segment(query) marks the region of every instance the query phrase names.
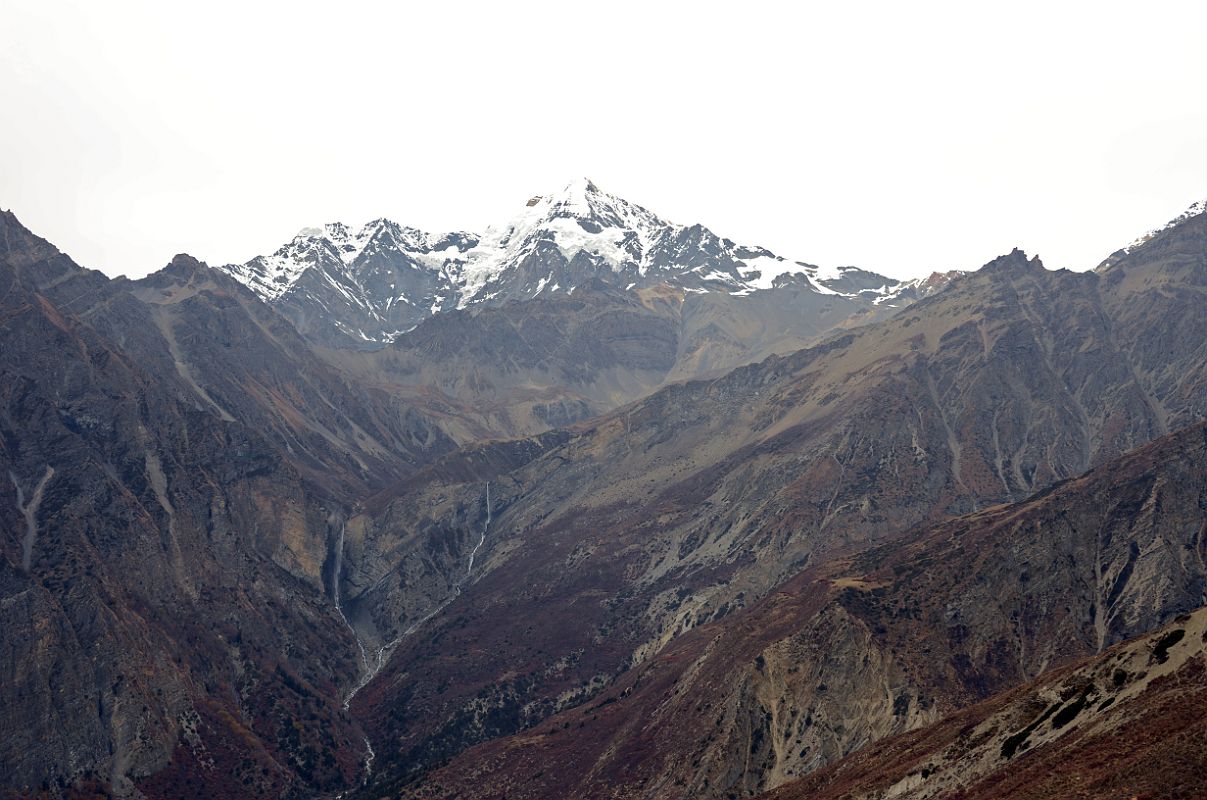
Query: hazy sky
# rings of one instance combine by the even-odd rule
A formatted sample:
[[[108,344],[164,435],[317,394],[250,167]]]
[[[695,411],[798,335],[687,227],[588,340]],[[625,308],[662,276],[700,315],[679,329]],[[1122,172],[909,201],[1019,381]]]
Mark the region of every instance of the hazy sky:
[[[1053,267],[1085,268],[1207,194],[1207,3],[703,3],[454,3],[71,2],[0,0],[0,205],[88,267],[141,276],[182,251],[214,263],[241,261],[276,248],[304,225],[384,217],[429,230],[474,229],[510,218],[530,195],[548,192],[581,175],[676,222],[701,222],[722,235],[816,264],[856,264],[898,277],[978,265],[1018,244]]]

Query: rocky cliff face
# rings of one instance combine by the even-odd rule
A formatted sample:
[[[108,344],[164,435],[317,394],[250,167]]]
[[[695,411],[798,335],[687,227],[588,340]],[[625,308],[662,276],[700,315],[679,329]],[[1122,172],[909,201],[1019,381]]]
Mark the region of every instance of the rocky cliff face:
[[[873,745],[813,775],[787,785],[767,796],[776,800],[795,798],[997,798],[1192,796],[1200,792],[1204,772],[1203,713],[1207,695],[1207,613],[1203,609],[1176,617],[1169,625],[1074,665],[1050,672],[1027,685],[961,711],[920,730]]]

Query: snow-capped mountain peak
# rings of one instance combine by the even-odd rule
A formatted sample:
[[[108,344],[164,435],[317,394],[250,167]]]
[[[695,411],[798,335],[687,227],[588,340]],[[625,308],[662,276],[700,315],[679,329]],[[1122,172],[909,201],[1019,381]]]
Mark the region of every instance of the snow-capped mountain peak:
[[[699,225],[684,226],[666,221],[645,208],[604,191],[587,178],[576,178],[554,193],[532,196],[512,219],[479,233],[428,233],[381,217],[356,227],[337,222],[303,229],[275,253],[223,268],[272,303],[290,309],[309,326],[327,324],[333,341],[349,337],[364,344],[384,343],[436,312],[569,291],[597,280],[621,290],[667,284],[687,294],[718,292],[741,296],[784,288],[860,302],[883,303],[894,298],[905,285],[852,268],[824,268],[782,258],[760,247],[741,246]]]
[[[605,263],[617,274],[629,265],[644,275],[644,259],[660,235],[675,227],[641,207],[601,191],[589,179],[581,178],[569,183],[560,192],[532,197],[518,214],[505,224],[487,228],[476,247],[468,253],[464,268],[460,306],[468,305],[508,270],[545,246],[556,247],[567,261],[572,261],[582,252]]]

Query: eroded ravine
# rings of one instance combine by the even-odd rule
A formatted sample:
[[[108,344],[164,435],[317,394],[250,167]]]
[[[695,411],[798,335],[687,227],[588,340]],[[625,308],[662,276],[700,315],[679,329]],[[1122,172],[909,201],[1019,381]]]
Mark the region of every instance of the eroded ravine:
[[[33,548],[36,542],[38,530],[37,519],[37,513],[42,501],[46,486],[55,473],[54,468],[48,465],[45,472],[32,493],[28,503],[25,500],[24,493],[17,476],[13,471],[9,471],[10,478],[16,490],[18,511],[22,514],[26,522],[26,533],[22,542],[22,570],[28,573],[31,569]]]
[[[332,595],[337,612],[354,636],[359,649],[364,670],[360,679],[344,699],[343,708],[348,711],[355,696],[378,675],[397,646],[405,639],[442,611],[458,597],[471,578],[477,554],[485,544],[493,518],[492,512],[489,481],[485,488],[486,516],[479,540],[470,551],[464,575],[454,584],[453,589],[446,598],[427,614],[409,626],[396,637],[379,648],[371,665],[362,640],[355,628],[345,616],[340,603],[339,585],[346,528],[346,523],[341,523],[340,533],[335,554]],[[372,773],[372,764],[376,756],[370,739],[363,734],[366,750],[362,782],[367,782]]]
[[[362,668],[366,671],[370,668],[367,653],[360,635],[345,615],[342,607],[340,589],[340,577],[342,573],[342,564],[346,533],[346,521],[341,521],[339,535],[334,554],[334,561],[331,584],[331,593],[335,609],[340,618],[354,637],[360,653]],[[344,708],[347,710],[349,697],[344,703]]]

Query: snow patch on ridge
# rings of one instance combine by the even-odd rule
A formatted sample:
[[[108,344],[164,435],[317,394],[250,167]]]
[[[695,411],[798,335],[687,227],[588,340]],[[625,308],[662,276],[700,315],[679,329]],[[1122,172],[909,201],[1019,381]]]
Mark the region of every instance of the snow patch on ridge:
[[[1183,212],[1160,228],[1151,230],[1135,239],[1121,250],[1118,255],[1127,255],[1140,246],[1146,243],[1161,233],[1167,231],[1191,218],[1207,213],[1207,198],[1194,203]]]

